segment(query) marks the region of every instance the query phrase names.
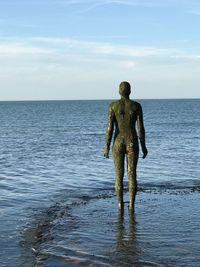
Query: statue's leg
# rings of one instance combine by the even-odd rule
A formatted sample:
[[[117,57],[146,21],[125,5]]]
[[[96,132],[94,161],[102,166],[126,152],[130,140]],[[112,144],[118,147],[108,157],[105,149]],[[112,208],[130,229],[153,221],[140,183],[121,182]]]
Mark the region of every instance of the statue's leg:
[[[113,151],[113,157],[115,168],[116,179],[115,186],[115,190],[117,195],[118,201],[118,206],[119,208],[123,208],[123,186],[124,168],[124,164],[125,154],[121,149],[121,151],[114,148]]]
[[[136,197],[137,189],[137,180],[136,173],[138,158],[138,149],[129,148],[128,150],[127,148],[127,161],[128,177],[129,199],[130,197],[129,209],[134,209],[135,197]]]

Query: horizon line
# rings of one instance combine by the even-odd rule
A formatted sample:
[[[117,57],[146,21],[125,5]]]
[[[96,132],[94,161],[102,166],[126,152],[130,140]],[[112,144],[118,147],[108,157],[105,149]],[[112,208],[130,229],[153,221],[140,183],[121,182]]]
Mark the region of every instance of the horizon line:
[[[13,100],[0,100],[0,102],[51,102],[55,101],[59,102],[70,101],[114,101],[120,99],[120,98],[108,98],[104,99],[29,99],[19,100],[21,99]],[[130,100],[188,100],[200,100],[200,97],[194,97],[172,98],[168,97],[170,98],[130,98]]]

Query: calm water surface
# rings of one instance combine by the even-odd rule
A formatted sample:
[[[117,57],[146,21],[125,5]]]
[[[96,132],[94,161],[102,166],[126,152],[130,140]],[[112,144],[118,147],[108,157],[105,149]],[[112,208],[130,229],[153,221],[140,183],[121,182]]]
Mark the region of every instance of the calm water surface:
[[[0,102],[0,186],[1,190],[0,203],[0,254],[2,267],[25,266],[90,266],[128,266],[135,264],[134,266],[197,266],[200,261],[199,253],[200,247],[199,223],[200,219],[198,207],[199,203],[200,179],[199,165],[200,129],[200,100],[142,100],[145,124],[149,154],[146,160],[140,159],[138,169],[138,181],[140,189],[136,205],[136,214],[133,216],[125,212],[124,217],[116,212],[116,200],[114,192],[114,172],[112,159],[106,160],[101,156],[104,145],[107,116],[109,101]],[[125,176],[125,186],[128,180]]]

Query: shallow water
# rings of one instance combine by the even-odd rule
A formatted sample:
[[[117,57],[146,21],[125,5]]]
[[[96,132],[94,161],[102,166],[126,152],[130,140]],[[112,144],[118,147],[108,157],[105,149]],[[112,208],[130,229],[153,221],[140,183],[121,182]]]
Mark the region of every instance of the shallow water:
[[[63,203],[50,208],[40,219],[40,225],[35,224],[36,228],[28,228],[24,236],[24,245],[25,249],[22,249],[22,258],[25,266],[30,266],[30,256],[27,263],[27,248],[34,248],[36,252],[32,260],[38,266],[129,266],[198,266],[200,259],[199,251],[200,247],[199,218],[200,220],[198,204],[200,199],[200,195],[198,191],[194,192],[191,190],[152,190],[139,191],[137,200],[135,213],[128,211],[128,197],[126,193],[126,202],[124,212],[119,212],[116,208],[116,200],[111,192],[106,192],[93,198],[86,196],[68,206]],[[38,232],[40,233],[36,243],[32,236],[38,236]],[[34,235],[30,234],[34,229]]]
[[[138,169],[138,179],[140,190],[137,200],[135,218],[130,220],[126,208],[123,223],[119,220],[116,208],[116,199],[114,193],[114,173],[112,159],[105,160],[102,156],[107,115],[107,108],[110,101],[73,101],[27,102],[0,102],[0,116],[1,120],[0,135],[0,182],[1,192],[0,221],[1,225],[0,234],[0,248],[1,266],[33,266],[34,262],[43,266],[72,266],[77,265],[84,266],[97,266],[103,264],[107,266],[126,266],[133,264],[137,266],[161,266],[155,264],[164,264],[164,266],[189,266],[195,266],[199,258],[197,254],[199,237],[198,230],[199,215],[198,210],[200,181],[199,166],[200,100],[145,100],[141,101],[143,107],[149,153],[147,160],[140,159]],[[118,235],[123,235],[119,229],[123,224],[127,233],[130,224],[136,228],[131,235],[136,236],[123,244],[119,244],[120,248],[115,250]],[[122,239],[129,240],[128,233]],[[134,257],[133,248],[138,252]],[[125,186],[127,180],[125,176]]]

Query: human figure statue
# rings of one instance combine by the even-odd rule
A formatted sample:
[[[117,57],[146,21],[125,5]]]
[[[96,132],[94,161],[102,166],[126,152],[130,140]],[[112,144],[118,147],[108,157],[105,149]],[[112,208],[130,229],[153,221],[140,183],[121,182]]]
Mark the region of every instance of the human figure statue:
[[[109,151],[114,129],[115,128],[113,145],[112,152],[115,168],[116,180],[115,185],[115,189],[118,199],[118,205],[119,209],[122,209],[124,204],[123,201],[123,188],[124,166],[125,157],[126,155],[128,174],[128,186],[130,202],[129,203],[129,209],[134,210],[134,206],[137,189],[136,169],[138,160],[139,152],[138,138],[139,138],[144,159],[147,155],[148,151],[146,147],[145,140],[145,132],[143,120],[143,113],[142,108],[140,104],[134,101],[129,99],[131,91],[131,87],[129,83],[125,81],[120,83],[119,92],[121,99],[117,101],[112,102],[109,107],[108,116],[108,124],[106,132],[106,144],[104,150],[104,157],[109,159]],[[137,125],[137,133],[136,130],[136,123]]]

